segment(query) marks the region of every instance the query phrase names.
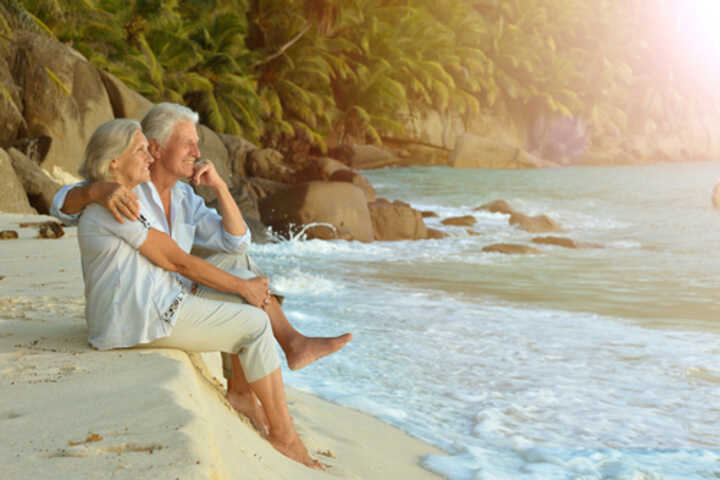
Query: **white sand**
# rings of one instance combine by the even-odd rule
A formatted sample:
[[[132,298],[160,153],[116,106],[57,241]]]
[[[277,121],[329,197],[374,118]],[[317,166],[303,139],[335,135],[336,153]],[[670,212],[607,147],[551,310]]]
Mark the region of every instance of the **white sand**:
[[[418,466],[422,455],[442,452],[371,417],[288,388],[288,400],[296,427],[312,455],[328,466],[327,472],[315,472],[278,454],[250,425],[248,421],[231,410],[222,395],[219,354],[189,355],[177,350],[122,350],[99,352],[87,347],[82,276],[74,228],[66,228],[66,236],[59,240],[37,239],[36,227],[18,228],[18,222],[50,221],[50,217],[0,214],[0,230],[13,229],[21,235],[19,240],[0,240],[0,299],[0,480],[50,479],[306,479],[314,478],[403,479],[439,478]]]

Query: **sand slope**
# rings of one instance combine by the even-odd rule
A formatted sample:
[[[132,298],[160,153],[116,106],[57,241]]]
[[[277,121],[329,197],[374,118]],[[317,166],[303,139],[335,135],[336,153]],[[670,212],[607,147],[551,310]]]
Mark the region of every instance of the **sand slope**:
[[[0,300],[0,476],[3,480],[26,479],[306,479],[314,478],[401,479],[438,478],[418,465],[422,455],[441,452],[367,415],[288,389],[288,401],[298,430],[312,454],[329,467],[326,472],[314,472],[278,454],[246,421],[232,410],[222,396],[219,354],[191,355],[175,350],[120,350],[98,353],[87,346],[82,279],[74,228],[66,229],[66,236],[58,240],[37,239],[35,227],[17,228],[20,221],[42,221],[50,217],[0,214],[0,230],[13,229],[21,235],[19,240],[0,241]]]

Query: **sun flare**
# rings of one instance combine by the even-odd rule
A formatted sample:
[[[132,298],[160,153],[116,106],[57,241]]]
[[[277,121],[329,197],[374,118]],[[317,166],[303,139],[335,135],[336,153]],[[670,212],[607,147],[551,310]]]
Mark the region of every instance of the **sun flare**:
[[[720,1],[716,0],[675,1],[672,13],[675,17],[675,25],[680,39],[689,52],[704,57],[707,62],[720,62],[720,17]]]

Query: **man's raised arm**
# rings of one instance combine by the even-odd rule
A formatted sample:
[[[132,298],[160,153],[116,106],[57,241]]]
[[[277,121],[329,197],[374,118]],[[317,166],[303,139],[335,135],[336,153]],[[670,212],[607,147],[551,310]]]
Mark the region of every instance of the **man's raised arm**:
[[[139,212],[139,204],[137,195],[132,191],[119,184],[114,182],[97,181],[92,183],[83,182],[61,188],[55,195],[49,212],[67,224],[74,224],[86,206],[92,203],[99,203],[109,210],[119,223],[123,223],[126,218],[130,220],[137,220]]]

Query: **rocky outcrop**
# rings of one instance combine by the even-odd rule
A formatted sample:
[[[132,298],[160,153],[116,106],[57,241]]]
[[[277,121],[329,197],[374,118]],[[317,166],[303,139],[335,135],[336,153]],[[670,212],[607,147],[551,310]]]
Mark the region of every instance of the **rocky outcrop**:
[[[0,196],[0,212],[28,214],[33,214],[38,213],[30,204],[21,181],[17,177],[9,156],[4,150],[0,149],[0,190],[2,193]]]
[[[390,151],[381,147],[369,145],[356,144],[345,148],[344,158],[344,162],[356,169],[360,170],[381,168],[391,166],[395,166],[401,163],[401,160]]]
[[[246,164],[249,154],[253,151],[259,148],[251,142],[239,136],[226,134],[218,134],[219,138],[224,144],[226,148],[228,156],[230,168],[235,178],[248,176],[246,169]]]
[[[12,140],[16,139],[21,128],[25,123],[22,113],[22,91],[13,77],[11,67],[14,62],[15,50],[14,46],[0,41],[0,126],[0,145],[8,145]]]
[[[274,149],[264,148],[252,151],[249,155],[246,164],[246,171],[249,176],[263,178],[286,183],[294,183],[295,170],[285,164],[283,155]]]
[[[520,244],[499,243],[484,247],[482,250],[484,252],[491,253],[514,254],[539,254],[543,253],[542,251],[529,246]]]
[[[359,188],[363,191],[368,202],[372,202],[376,200],[376,191],[366,177],[357,172],[350,170],[338,170],[330,176],[329,181],[335,181],[351,183]]]
[[[304,163],[303,167],[297,171],[294,183],[303,183],[311,181],[328,181],[337,171],[353,171],[346,164],[338,160],[328,157],[309,156]]]
[[[493,168],[506,169],[537,168],[554,166],[553,163],[536,157],[520,148],[490,139],[470,134],[464,134],[458,138],[455,147],[450,156],[450,165],[456,168]]]
[[[372,221],[372,225],[376,240],[384,241],[403,240],[413,240],[428,238],[428,233],[420,212],[412,208],[409,204],[400,201],[390,202],[384,199],[382,199],[368,203],[368,207]]]
[[[100,74],[111,104],[115,118],[134,118],[140,122],[147,112],[153,107],[153,103],[138,93],[128,87],[120,80],[111,74],[107,72],[100,70]]]
[[[44,35],[30,32],[17,32],[15,36],[17,52],[14,65],[13,74],[17,84],[22,86],[21,100],[24,107],[23,113],[26,125],[26,137],[31,138],[45,136],[52,140],[42,163],[43,168],[52,172],[56,166],[76,176],[83,159],[83,154],[89,138],[99,125],[114,118],[114,112],[99,71],[74,50]]]
[[[11,147],[9,154],[12,166],[24,189],[31,205],[41,214],[47,214],[55,194],[61,185],[48,176],[46,172],[21,152]]]
[[[368,243],[374,239],[372,223],[363,191],[350,183],[340,182],[310,182],[303,184],[294,185],[259,200],[259,209],[263,223],[272,227],[274,231],[285,235],[294,234],[304,230],[308,238],[312,238],[356,240]]]

